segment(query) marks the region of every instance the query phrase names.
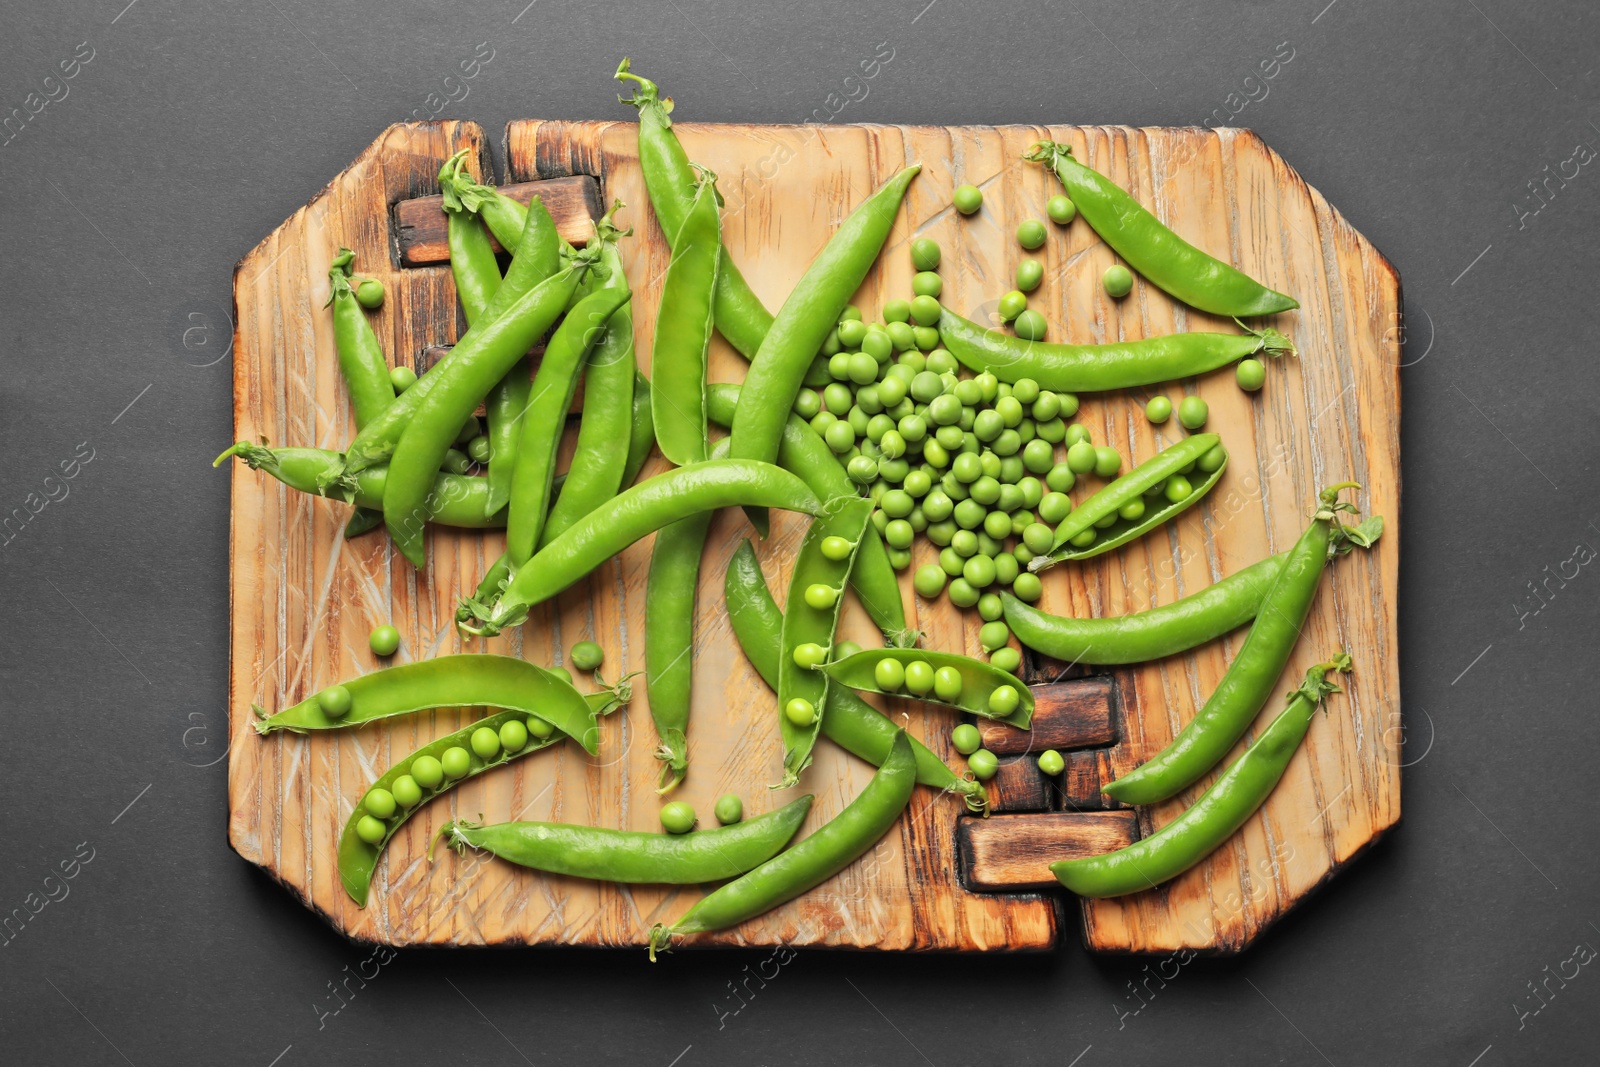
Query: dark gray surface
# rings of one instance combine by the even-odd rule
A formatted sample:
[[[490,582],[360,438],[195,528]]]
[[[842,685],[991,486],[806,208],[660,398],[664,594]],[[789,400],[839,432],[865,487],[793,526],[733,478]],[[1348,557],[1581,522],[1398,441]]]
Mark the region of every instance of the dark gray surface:
[[[1600,139],[1594,5],[1470,0],[1127,5],[1087,0],[1008,11],[966,0],[859,5],[673,0],[658,4],[194,2],[4,4],[0,115],[18,106],[85,40],[95,56],[0,154],[4,373],[0,375],[0,506],[17,507],[84,441],[94,458],[0,553],[3,848],[0,911],[63,892],[0,946],[0,1057],[9,1063],[681,1063],[1154,1063],[1588,1063],[1600,1034],[1600,977],[1572,960],[1575,945],[1598,945],[1593,661],[1600,620],[1588,567],[1564,585],[1546,577],[1600,535],[1585,483],[1594,466],[1598,165],[1592,162],[1519,227],[1531,179]],[[837,121],[1201,123],[1285,40],[1296,54],[1236,121],[1255,128],[1399,266],[1412,334],[1407,351],[1401,641],[1408,736],[1404,824],[1239,962],[1191,962],[1140,1010],[1129,989],[1147,962],[1089,958],[1075,945],[1035,958],[888,958],[802,953],[735,1016],[728,987],[766,954],[682,953],[652,968],[640,952],[404,952],[334,1015],[330,987],[367,959],[227,848],[223,710],[227,653],[227,477],[207,465],[231,437],[226,313],[232,264],[392,122],[407,117],[482,40],[495,56],[446,114],[499,130],[511,117],[626,118],[609,75],[624,54],[671,90],[685,118],[755,122],[804,121],[883,40],[896,57]],[[69,882],[45,880],[83,841],[94,856]],[[1527,584],[1549,580],[1542,611]]]

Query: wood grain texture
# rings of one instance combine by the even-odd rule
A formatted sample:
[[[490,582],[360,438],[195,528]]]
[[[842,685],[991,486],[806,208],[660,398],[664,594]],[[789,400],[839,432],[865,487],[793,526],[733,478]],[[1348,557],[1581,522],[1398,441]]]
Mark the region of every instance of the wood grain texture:
[[[957,844],[968,887],[993,892],[1059,887],[1048,865],[1059,860],[1090,857],[1124,847],[1139,837],[1137,819],[1131,811],[1112,812],[993,815],[989,819],[965,818],[959,821]]]
[[[551,215],[560,236],[572,245],[585,245],[593,233],[591,221],[600,217],[603,209],[598,182],[587,176],[575,176],[539,182],[518,183],[504,187],[505,194],[526,205],[538,194]],[[398,202],[394,208],[395,240],[399,265],[405,267],[447,265],[449,261],[447,225],[442,209],[443,196],[433,195]],[[505,251],[491,233],[491,245],[498,251]]]
[[[993,720],[979,719],[978,724],[984,747],[998,755],[1035,754],[1048,749],[1065,750],[1109,745],[1116,739],[1115,708],[1116,690],[1112,675],[1101,675],[1034,686],[1035,708],[1029,731],[1020,731]]]
[[[946,303],[971,315],[1011,286],[1017,222],[1042,215],[1054,180],[1018,158],[1031,141],[1050,135],[1126,186],[1187,238],[1302,299],[1303,309],[1274,320],[1301,345],[1302,358],[1273,365],[1262,394],[1241,394],[1226,371],[1180,386],[1206,397],[1234,460],[1213,497],[1158,536],[1107,557],[1047,573],[1043,608],[1112,615],[1183,595],[1293,542],[1319,486],[1349,477],[1368,486],[1360,502],[1391,522],[1379,550],[1335,565],[1285,679],[1342,645],[1356,654],[1357,667],[1262,814],[1209,862],[1164,890],[1086,906],[1082,915],[1091,948],[1130,951],[1239,948],[1400,816],[1395,618],[1398,500],[1398,280],[1382,258],[1258,139],[1246,132],[1110,128],[742,127],[674,123],[691,156],[720,174],[726,244],[756,291],[774,310],[845,213],[909,160],[925,161],[886,252],[855,301],[866,309],[910,291],[909,240],[931,235],[945,247]],[[550,819],[638,829],[656,827],[654,736],[643,695],[604,723],[597,759],[567,744],[471,783],[421,811],[390,845],[365,911],[340,890],[332,858],[337,832],[368,781],[415,746],[477,717],[455,709],[329,737],[251,736],[249,703],[281,708],[338,679],[376,668],[364,641],[372,626],[392,620],[404,637],[399,661],[465,650],[451,626],[455,596],[472,588],[502,547],[500,534],[431,532],[427,571],[415,572],[378,536],[343,542],[344,506],[295,494],[240,466],[233,473],[230,842],[350,936],[391,943],[641,945],[652,922],[675,919],[700,895],[696,889],[620,888],[545,876],[454,855],[426,864],[426,844],[440,822],[458,817]],[[391,294],[374,322],[391,360],[454,341],[459,327],[448,268],[394,269],[391,212],[397,201],[435,194],[438,163],[460,146],[482,150],[482,131],[468,123],[393,126],[323,192],[242,260],[236,272],[235,417],[237,436],[338,449],[353,432],[323,304],[327,259],[344,243]],[[958,804],[919,789],[907,816],[873,852],[810,895],[737,929],[689,943],[993,950],[1053,944],[1056,893],[972,894],[954,876]],[[681,793],[705,816],[721,791],[739,791],[755,811],[790,799],[767,791],[779,761],[774,700],[737,650],[720,603],[723,566],[749,526],[735,513],[713,522],[700,584],[690,776]],[[624,243],[641,365],[647,367],[667,245],[647,208],[631,124],[517,121],[506,132],[511,182],[591,174],[637,235]],[[608,676],[642,668],[646,538],[505,636],[471,646],[556,664],[573,642],[590,637],[606,647]],[[1120,304],[1103,298],[1097,279],[1113,257],[1086,226],[1074,224],[1045,246],[1046,283],[1034,297],[1058,338],[1092,340],[1228,327],[1142,286]],[[1069,754],[1107,760],[1101,774],[1121,773],[1165,743],[1221,677],[1237,635],[1186,656],[1117,674],[1122,713],[1117,746]],[[1085,400],[1080,420],[1136,462],[1160,447],[1138,391]],[[838,812],[868,781],[872,769],[824,745],[802,786],[818,796],[802,834]],[[929,646],[977,653],[978,618],[913,596],[903,591]],[[756,549],[779,596],[804,523],[777,515],[772,537]],[[948,760],[950,714],[890,700],[886,709]],[[985,189],[985,212],[963,220],[947,207],[953,186],[969,180]],[[745,364],[718,338],[712,349],[712,380],[739,381]],[[867,644],[871,626],[851,602],[843,635]],[[1139,815],[1148,831],[1180,810],[1176,802]],[[921,544],[914,566],[935,557]]]

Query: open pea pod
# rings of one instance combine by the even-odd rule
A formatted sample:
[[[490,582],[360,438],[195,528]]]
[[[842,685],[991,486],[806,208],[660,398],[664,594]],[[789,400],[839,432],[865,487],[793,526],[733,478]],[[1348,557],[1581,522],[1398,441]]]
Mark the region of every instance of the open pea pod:
[[[1089,497],[1058,525],[1050,553],[1033,558],[1028,567],[1036,572],[1061,561],[1087,559],[1117,548],[1159,527],[1203,498],[1220,478],[1227,465],[1227,456],[1216,434],[1194,434],[1173,445]],[[1180,494],[1168,493],[1169,482],[1193,467],[1195,480],[1183,479],[1188,489]],[[1093,530],[1095,536],[1087,544],[1074,544],[1074,540]],[[1125,517],[1122,510],[1137,503],[1139,512],[1133,517]],[[1097,526],[1109,516],[1115,520],[1106,527]],[[1214,452],[1220,454],[1214,464],[1207,457]],[[1203,460],[1214,468],[1208,471],[1201,466]]]
[[[854,690],[899,697],[909,697],[942,705],[1025,729],[1030,726],[1035,703],[1031,690],[1014,676],[986,662],[958,654],[921,649],[882,648],[863,651],[816,668],[837,683]],[[959,678],[959,689],[944,679]],[[879,669],[887,661],[897,666]]]
[[[393,765],[365,791],[347,819],[338,845],[338,870],[344,889],[359,906],[365,907],[375,866],[388,843],[409,818],[429,802],[463,782],[561,741],[565,735],[557,730],[542,738],[529,728],[525,743],[513,752],[498,744],[496,752],[488,758],[481,757],[470,742],[475,731],[487,728],[500,735],[501,726],[527,720],[527,713],[510,709],[481,719],[423,746]],[[465,773],[452,777],[444,774],[436,784],[428,786],[413,772],[423,756],[441,764],[446,752],[457,747],[465,752],[468,763]],[[369,798],[380,788],[393,799],[396,780],[409,775],[421,788],[421,798],[409,807],[396,803],[392,811],[382,817],[367,808]],[[624,681],[615,688],[581,697],[592,716],[605,715],[630,699],[631,689]],[[381,838],[372,842],[362,839],[358,827],[367,816],[377,818],[385,830]]]
[[[483,654],[459,654],[395,666],[353,678],[271,716],[257,705],[255,728],[262,736],[280,730],[300,732],[345,728],[439,707],[494,707],[538,717],[579,742],[592,755],[598,744],[597,713],[589,701],[564,679],[532,663],[513,657]],[[324,707],[324,695],[340,687],[348,694],[348,709],[341,715],[330,714]]]

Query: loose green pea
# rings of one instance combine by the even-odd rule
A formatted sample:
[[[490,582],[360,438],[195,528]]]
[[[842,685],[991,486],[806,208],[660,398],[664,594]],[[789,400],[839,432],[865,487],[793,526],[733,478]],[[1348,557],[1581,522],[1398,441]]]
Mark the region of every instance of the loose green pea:
[[[1027,470],[1040,475],[1047,474],[1054,464],[1054,446],[1043,440],[1037,439],[1027,443],[1023,448],[1021,455],[1023,464]]]
[[[730,825],[740,822],[743,817],[743,806],[741,798],[737,794],[727,793],[718,798],[714,806],[714,816],[720,825]]]
[[[397,802],[395,797],[389,790],[379,787],[375,787],[367,793],[363,799],[362,805],[369,814],[379,819],[389,819],[397,809]]]
[[[856,432],[849,422],[839,421],[828,427],[823,436],[829,448],[837,454],[842,454],[854,447],[857,439]]]
[[[909,465],[904,459],[886,457],[878,462],[878,471],[879,477],[892,484],[899,484],[909,472]],[[898,434],[891,432],[898,439]]]
[[[981,595],[977,607],[980,617],[986,621],[994,621],[1000,619],[1003,614],[1002,602],[997,594],[991,592]]]
[[[936,298],[942,294],[942,278],[936,272],[924,271],[916,274],[912,281],[912,291],[917,296],[928,296]]]
[[[986,507],[994,504],[998,501],[1001,491],[1000,484],[997,479],[986,473],[970,486],[971,499],[976,502]]]
[[[815,706],[807,699],[800,697],[794,697],[785,705],[784,712],[785,716],[791,724],[801,727],[808,726],[815,722],[816,718]]]
[[[998,669],[1013,673],[1017,670],[1021,662],[1021,654],[1019,650],[1008,645],[999,648],[990,653],[989,660],[991,664]]]
[[[1149,400],[1146,406],[1147,419],[1152,423],[1157,425],[1165,423],[1171,416],[1173,407],[1169,398],[1163,395],[1157,395]]]
[[[942,567],[937,564],[928,564],[918,568],[913,577],[913,586],[917,594],[925,599],[932,600],[937,598],[944,590],[946,575]]]
[[[877,385],[878,397],[885,409],[892,407],[906,398],[908,391],[907,382],[898,376],[891,374]]]
[[[1199,459],[1196,464],[1199,470],[1206,473],[1211,473],[1221,468],[1228,456],[1224,445],[1218,444]]]
[[[341,718],[349,712],[352,704],[352,698],[348,689],[342,685],[335,684],[318,693],[316,698],[319,707],[328,718]]]
[[[980,596],[979,590],[973,587],[971,583],[964,577],[957,577],[952,579],[949,585],[947,594],[952,604],[961,608],[968,608],[975,605]]]
[[[940,700],[948,703],[952,703],[959,699],[963,688],[963,680],[959,671],[955,667],[946,666],[938,669],[934,676],[934,694]]]
[[[910,445],[923,441],[927,435],[927,422],[921,415],[907,415],[898,421],[897,428],[902,438]]]
[[[1023,507],[1023,490],[1015,483],[1001,480],[1000,487],[1000,492],[996,507],[1009,515],[1018,511]]]
[[[1043,223],[1036,219],[1029,219],[1019,225],[1016,232],[1016,236],[1019,243],[1024,249],[1035,250],[1039,248],[1045,243],[1047,232]]]
[[[428,789],[436,788],[443,781],[444,773],[440,760],[432,756],[424,755],[413,760],[410,769],[410,776],[421,786]]]
[[[872,356],[865,352],[855,352],[845,357],[846,361],[847,374],[850,381],[859,386],[865,386],[874,383],[877,379],[879,371],[879,364]]]
[[[399,366],[391,369],[389,375],[392,386],[397,394],[404,392],[417,382],[417,375],[411,367]]]
[[[841,324],[847,321],[862,321],[862,313],[859,308],[852,304],[847,304],[841,312],[839,319]]]
[[[373,278],[365,278],[355,287],[354,294],[357,301],[362,307],[368,310],[375,310],[383,304],[385,296],[385,289],[381,282]]]
[[[915,505],[913,497],[901,488],[885,491],[879,505],[890,519],[898,519],[903,518],[910,514]]]
[[[662,828],[671,834],[682,834],[691,832],[698,818],[692,806],[684,801],[673,801],[664,805],[660,810],[659,816]]]
[[[913,376],[926,368],[926,355],[920,351],[907,351],[900,355],[897,365],[907,368]],[[907,385],[911,378],[906,378]]]
[[[470,457],[456,449],[452,448],[447,451],[445,460],[440,468],[447,473],[462,475],[468,475],[472,469],[472,462]]]
[[[814,389],[802,388],[797,395],[793,408],[795,414],[805,420],[809,420],[822,410],[820,395]]]
[[[1094,449],[1095,457],[1094,471],[1097,476],[1106,479],[1113,478],[1121,468],[1122,460],[1120,455],[1115,449],[1108,446],[1102,446]]]
[[[975,778],[980,781],[986,781],[993,778],[998,769],[998,758],[991,752],[985,749],[979,749],[968,756],[968,767]]]
[[[977,186],[969,184],[963,184],[954,190],[952,201],[957,211],[963,215],[970,216],[981,209],[983,201],[983,194]]]
[[[879,689],[889,693],[898,692],[905,680],[905,669],[903,664],[894,659],[885,659],[878,662],[874,669],[874,679]]]
[[[964,564],[962,576],[971,587],[981,590],[994,583],[996,575],[994,562],[988,555],[978,554],[968,559]]]
[[[987,703],[989,710],[998,716],[1004,717],[1014,712],[1020,702],[1020,697],[1016,689],[1010,685],[1002,685],[997,687],[990,693]],[[1003,627],[1003,624],[991,624]]]
[[[873,460],[860,455],[848,461],[847,472],[851,480],[861,485],[870,484],[877,477],[877,463]]]
[[[955,727],[951,732],[951,741],[957,752],[965,756],[970,755],[980,749],[982,745],[982,738],[979,729],[971,723],[964,723]]]
[[[452,746],[445,751],[439,761],[444,776],[452,780],[462,778],[469,772],[471,765],[470,756],[466,749],[460,746]]]
[[[941,263],[941,252],[940,247],[934,240],[927,238],[919,238],[912,242],[910,251],[913,265],[917,271],[936,271]]]
[[[524,721],[526,727],[531,736],[540,740],[548,740],[555,732],[554,725],[543,719],[536,716],[527,716]]]
[[[859,353],[840,352],[833,355],[827,359],[826,368],[830,377],[837,383],[846,383],[850,380],[849,375],[850,362],[851,356]]]
[[[1076,475],[1067,462],[1056,463],[1045,476],[1045,484],[1052,492],[1063,494],[1071,490],[1075,486]]]
[[[817,666],[827,661],[828,651],[819,644],[812,642],[805,642],[796,646],[792,654],[793,661],[797,666],[807,669]]]
[[[1066,460],[1067,465],[1074,474],[1086,474],[1095,470],[1098,459],[1095,447],[1087,441],[1080,441],[1067,449]]]
[[[1131,272],[1124,266],[1120,264],[1114,264],[1105,271],[1102,277],[1103,286],[1109,296],[1119,299],[1126,296],[1131,291],[1133,280]]]
[[[935,683],[935,671],[931,664],[922,660],[915,660],[905,666],[904,685],[907,691],[917,696],[923,696],[932,691]]]
[[[953,521],[947,520],[931,521],[924,532],[927,539],[936,546],[945,547],[949,545],[957,529]]]
[[[1036,554],[1042,555],[1050,551],[1054,541],[1054,532],[1052,526],[1042,522],[1033,524],[1024,529],[1022,536],[1023,543],[1028,549]]]
[[[888,332],[881,330],[869,330],[861,343],[860,351],[868,354],[880,364],[886,362],[893,354],[894,348]]]
[[[498,734],[494,729],[487,727],[480,727],[470,735],[470,744],[472,749],[481,759],[488,760],[497,755],[501,750],[501,742]]]
[[[375,628],[369,636],[369,647],[374,654],[380,657],[388,657],[394,655],[399,646],[400,638],[398,631],[394,626],[385,624]]]
[[[822,583],[815,583],[805,588],[804,597],[806,604],[816,610],[826,610],[832,608],[837,600],[838,592],[834,588]]]
[[[983,525],[984,531],[990,536],[998,540],[1010,536],[1012,523],[1009,515],[1004,510],[995,510],[986,515]]]
[[[1037,508],[1042,501],[1044,493],[1043,485],[1039,479],[1030,475],[1018,477],[1014,483],[1022,493],[1022,507],[1030,509]]]
[[[480,464],[487,464],[490,458],[491,450],[489,439],[485,436],[478,436],[469,441],[466,447],[466,453],[473,462]]]
[[[1046,338],[1048,331],[1048,322],[1040,312],[1032,309],[1027,309],[1017,316],[1012,325],[1015,334],[1020,338],[1032,341],[1042,341]]]
[[[1236,381],[1240,388],[1248,392],[1258,391],[1263,387],[1265,380],[1265,367],[1261,361],[1251,358],[1240,361],[1236,368]]]
[[[913,326],[908,322],[890,322],[884,327],[890,340],[892,349],[900,353],[915,349],[915,335]]]
[[[1208,418],[1209,412],[1209,406],[1200,396],[1191,395],[1183,398],[1178,407],[1178,415],[1180,423],[1188,430],[1198,430],[1204,426]]]
[[[906,453],[906,442],[902,435],[896,430],[891,429],[885,432],[878,442],[878,446],[881,450],[884,457],[892,460],[898,459]]]
[[[904,519],[892,519],[887,524],[882,536],[891,549],[908,549],[913,542],[915,531],[909,522]]]
[[[911,301],[910,312],[913,321],[919,326],[930,327],[938,323],[941,315],[942,309],[939,301],[934,295],[918,295]]]
[[[902,298],[885,303],[882,310],[882,314],[885,325],[898,322],[903,323],[908,321],[910,316],[910,303]]]
[[[1051,198],[1046,204],[1046,213],[1052,221],[1059,225],[1065,225],[1071,222],[1076,215],[1077,210],[1073,201],[1064,195],[1058,195]]]
[[[979,546],[979,554],[987,556],[992,560],[997,559],[1002,552],[1003,546],[1000,542],[991,537],[987,533],[980,530],[977,534]]]
[[[837,328],[837,334],[842,347],[848,350],[854,350],[859,349],[868,332],[867,325],[858,318],[842,320]]]
[[[529,740],[529,734],[524,723],[518,720],[512,719],[502,724],[498,731],[499,744],[509,753],[518,752],[526,746]]]
[[[387,828],[383,822],[370,815],[363,815],[357,822],[355,827],[357,836],[363,841],[371,845],[376,845],[382,842],[387,835]]]
[[[961,529],[954,535],[951,546],[953,551],[964,560],[977,554],[978,548],[978,536],[969,529]],[[960,569],[955,573],[960,573]]]
[[[1047,749],[1038,756],[1038,765],[1041,772],[1049,777],[1061,774],[1065,768],[1065,762],[1061,753],[1053,749]]]
[[[1034,291],[1041,284],[1043,276],[1043,265],[1039,260],[1026,259],[1019,262],[1016,272],[1016,289],[1025,293]]]
[[[421,786],[411,774],[398,776],[392,784],[392,794],[397,803],[404,808],[409,809],[420,803],[422,796]]]
[[[1013,290],[1003,295],[998,302],[997,313],[1002,321],[1009,323],[1016,319],[1027,308],[1027,299],[1024,293],[1018,290]]]
[[[1005,585],[1010,585],[1015,580],[1019,573],[1019,567],[1015,556],[1009,552],[999,552],[992,556],[995,565],[997,581]]]
[[[1039,503],[1039,516],[1043,522],[1053,525],[1058,525],[1071,513],[1073,506],[1069,497],[1063,492],[1052,491],[1044,496]]]
[[[1036,602],[1042,596],[1042,582],[1039,576],[1031,572],[1019,572],[1012,584],[1012,593],[1019,599],[1029,603]]]
[[[604,650],[599,644],[593,641],[583,641],[572,646],[569,655],[569,659],[573,666],[582,671],[591,672],[596,670],[604,663]]]

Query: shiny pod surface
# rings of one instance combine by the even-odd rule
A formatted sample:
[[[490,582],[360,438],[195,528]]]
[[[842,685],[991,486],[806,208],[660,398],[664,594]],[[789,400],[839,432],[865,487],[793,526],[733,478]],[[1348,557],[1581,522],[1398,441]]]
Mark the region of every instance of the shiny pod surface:
[[[1029,727],[1034,707],[1032,691],[1016,677],[988,663],[959,654],[922,649],[884,649],[863,650],[839,661],[823,664],[816,669],[838,683],[855,690],[937,703],[1024,729]],[[898,662],[904,675],[912,664],[925,663],[936,672],[947,668],[956,672],[962,683],[958,694],[947,697],[932,689],[920,693],[908,684],[889,690],[879,684],[877,667],[886,660]],[[1009,687],[1016,692],[1017,704],[1011,711],[1001,714],[990,709],[990,697],[1001,687]]]

